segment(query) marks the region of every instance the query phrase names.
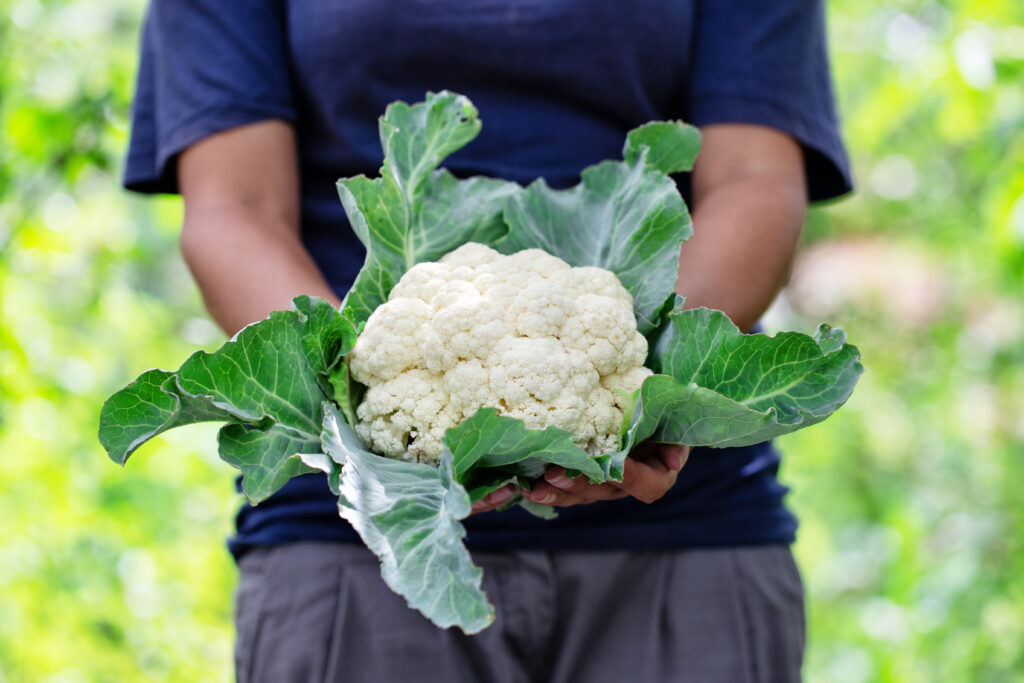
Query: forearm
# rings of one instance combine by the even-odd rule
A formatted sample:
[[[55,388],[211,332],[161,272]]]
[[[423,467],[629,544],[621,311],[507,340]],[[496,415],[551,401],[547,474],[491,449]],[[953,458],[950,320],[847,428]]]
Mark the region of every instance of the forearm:
[[[702,149],[692,173],[694,236],[683,245],[680,254],[680,271],[676,291],[687,298],[686,307],[693,308],[703,306],[723,310],[742,330],[749,330],[765,311],[786,281],[805,217],[807,198],[801,149],[792,138],[772,128],[746,124],[716,124],[702,127]]]
[[[270,311],[289,308],[292,297],[302,294],[320,296],[337,304],[341,302],[331,290],[295,232],[277,224],[281,219],[255,208],[250,210],[239,207],[187,211],[181,241],[182,252],[202,293],[208,311],[225,332],[232,335],[247,324],[266,317]]]
[[[340,304],[305,248],[300,237],[299,179],[294,134],[289,123],[271,119],[233,128],[213,135],[184,150],[178,163],[179,182],[185,202],[185,216],[181,240],[182,253],[196,280],[212,318],[230,335],[252,322],[265,318],[270,311],[287,309],[295,296],[308,293]]]
[[[681,249],[677,292],[687,297],[686,308],[703,306],[723,310],[742,329],[747,330],[760,318],[787,280],[793,256],[805,216],[806,201],[802,187],[764,177],[742,178],[717,186],[698,199],[693,213],[694,235]]]

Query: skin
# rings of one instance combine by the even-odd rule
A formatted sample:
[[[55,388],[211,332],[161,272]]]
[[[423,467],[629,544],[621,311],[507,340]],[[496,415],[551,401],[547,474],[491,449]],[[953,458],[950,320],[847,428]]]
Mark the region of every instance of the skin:
[[[310,294],[340,303],[301,242],[298,167],[293,129],[284,122],[272,120],[234,128],[211,136],[184,150],[178,161],[178,180],[186,209],[180,241],[183,256],[197,282],[210,315],[227,334],[232,335],[247,324],[265,318],[270,311],[288,309],[295,295]]]
[[[178,160],[178,180],[186,208],[180,246],[213,319],[230,335],[274,310],[289,308],[292,297],[305,293],[340,303],[301,242],[298,168],[294,132],[285,121],[267,120],[231,129],[206,138],[185,150]],[[759,319],[786,281],[805,216],[807,196],[800,148],[791,138],[771,128],[744,124],[719,124],[702,127],[703,147],[692,174],[694,236],[681,249],[677,291],[686,295],[688,307],[707,306],[725,311],[741,329],[748,329]],[[689,455],[690,447],[644,444],[627,458],[623,482],[592,485],[585,478],[569,479],[562,468],[552,466],[525,496],[534,502],[555,506],[576,505],[631,496],[650,504],[668,492]],[[515,492],[506,486],[473,505],[474,513],[491,510],[509,499]]]

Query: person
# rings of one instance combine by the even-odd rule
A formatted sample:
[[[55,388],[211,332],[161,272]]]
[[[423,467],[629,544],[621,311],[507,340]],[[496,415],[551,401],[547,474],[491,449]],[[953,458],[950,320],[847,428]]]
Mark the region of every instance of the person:
[[[695,235],[681,250],[678,289],[691,305],[722,309],[743,329],[751,330],[785,281],[809,201],[838,197],[851,188],[830,86],[821,0],[656,0],[588,2],[565,0],[465,0],[459,2],[212,0],[153,0],[146,16],[124,183],[132,191],[182,194],[185,208],[180,246],[211,316],[229,335],[305,292],[340,303],[365,256],[334,192],[337,177],[376,173],[381,157],[375,122],[391,100],[419,101],[427,90],[449,89],[469,96],[481,113],[482,134],[444,164],[459,176],[488,175],[526,183],[543,176],[555,188],[574,185],[582,167],[619,155],[626,131],[651,119],[683,119],[700,126],[704,143],[695,169],[678,180],[693,212]],[[787,490],[776,478],[780,457],[771,444],[715,451],[666,448],[631,459],[623,484],[589,485],[552,467],[530,496],[537,502],[560,507],[557,520],[541,521],[518,509],[491,512],[502,492],[483,502],[466,522],[468,540],[498,614],[495,624],[474,637],[434,627],[383,586],[377,562],[343,520],[322,476],[304,474],[258,507],[242,506],[229,547],[238,561],[236,668],[239,681],[729,681],[799,681],[804,641],[803,589],[789,549],[797,523],[782,501]]]

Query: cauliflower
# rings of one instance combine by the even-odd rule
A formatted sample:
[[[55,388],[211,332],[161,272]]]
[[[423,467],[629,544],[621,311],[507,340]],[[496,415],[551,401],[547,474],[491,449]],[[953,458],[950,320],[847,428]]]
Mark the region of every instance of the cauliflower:
[[[616,450],[627,395],[636,390],[651,371],[642,365],[647,355],[647,340],[637,331],[631,297],[612,272],[596,267],[574,267],[539,249],[529,249],[507,257],[482,244],[468,243],[437,261],[418,264],[405,273],[386,301],[370,316],[349,357],[352,378],[369,387],[357,411],[357,433],[373,450],[393,458],[437,464],[443,449],[443,434],[483,407],[493,407],[501,414],[520,419],[532,430],[553,425],[572,434],[575,443],[594,455]]]

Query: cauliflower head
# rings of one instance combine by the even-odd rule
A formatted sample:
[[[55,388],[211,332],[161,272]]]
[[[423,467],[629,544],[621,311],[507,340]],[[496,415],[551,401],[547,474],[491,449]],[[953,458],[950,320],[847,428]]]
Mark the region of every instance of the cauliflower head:
[[[369,387],[357,410],[356,432],[373,450],[393,458],[436,464],[441,459],[443,434],[483,407],[493,407],[501,414],[523,420],[528,429],[542,429],[552,424],[571,433],[576,444],[595,455],[616,450],[626,399],[652,372],[643,366],[648,350],[646,339],[637,331],[632,298],[612,272],[597,267],[574,267],[537,248],[505,256],[482,244],[468,243],[435,262],[420,263],[404,274],[386,301],[371,314],[349,357],[353,379]]]

